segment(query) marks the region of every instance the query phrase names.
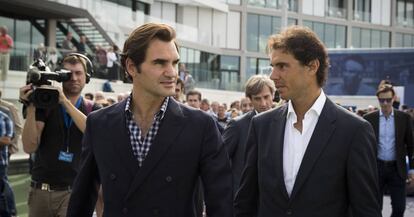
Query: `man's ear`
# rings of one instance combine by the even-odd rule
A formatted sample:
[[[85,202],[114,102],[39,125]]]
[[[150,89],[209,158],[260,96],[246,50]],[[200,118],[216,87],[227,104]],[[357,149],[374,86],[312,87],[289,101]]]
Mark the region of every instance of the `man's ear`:
[[[316,59],[311,61],[310,61],[308,65],[309,69],[309,70],[311,73],[316,75],[317,72],[319,68],[320,64],[318,59]]]
[[[126,72],[132,79],[137,73],[137,69],[133,61],[129,58],[127,58],[126,61]]]

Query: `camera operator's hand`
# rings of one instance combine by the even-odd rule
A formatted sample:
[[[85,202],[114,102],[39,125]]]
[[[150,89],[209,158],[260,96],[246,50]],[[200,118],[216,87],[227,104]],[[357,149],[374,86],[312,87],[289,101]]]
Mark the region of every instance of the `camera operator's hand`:
[[[19,101],[25,104],[29,104],[29,97],[33,92],[32,84],[27,84],[29,85],[26,85],[20,88],[19,93]]]

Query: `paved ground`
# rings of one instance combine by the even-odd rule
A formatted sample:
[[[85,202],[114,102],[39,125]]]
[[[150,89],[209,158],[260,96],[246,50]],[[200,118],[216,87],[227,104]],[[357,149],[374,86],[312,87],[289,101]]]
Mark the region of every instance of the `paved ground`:
[[[21,217],[26,217],[28,216],[27,211],[27,195],[30,178],[31,177],[27,174],[23,174],[19,175],[14,175],[9,177],[11,184],[15,194],[16,199],[16,203],[18,211],[18,216]],[[406,207],[405,217],[414,217],[414,197],[407,197],[407,209]],[[387,195],[384,199],[384,204],[383,217],[389,217],[391,213],[391,209],[390,200],[388,196]]]

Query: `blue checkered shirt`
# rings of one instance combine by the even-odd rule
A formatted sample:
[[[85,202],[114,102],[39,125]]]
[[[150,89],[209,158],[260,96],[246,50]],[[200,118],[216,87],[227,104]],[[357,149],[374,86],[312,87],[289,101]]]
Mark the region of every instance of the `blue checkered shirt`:
[[[126,122],[129,133],[131,143],[132,147],[133,153],[137,159],[140,167],[141,167],[144,160],[157,134],[160,124],[164,117],[169,101],[169,97],[166,97],[159,111],[155,114],[153,123],[148,132],[147,135],[141,135],[141,131],[134,119],[133,113],[131,109],[131,101],[133,97],[129,96],[126,102],[125,110],[126,116]]]
[[[0,111],[0,137],[4,137],[4,136],[12,138],[14,133],[13,128],[13,123],[10,117],[6,114]],[[7,164],[8,166],[8,146],[6,145],[2,145],[4,146],[0,147],[0,165],[6,166]]]

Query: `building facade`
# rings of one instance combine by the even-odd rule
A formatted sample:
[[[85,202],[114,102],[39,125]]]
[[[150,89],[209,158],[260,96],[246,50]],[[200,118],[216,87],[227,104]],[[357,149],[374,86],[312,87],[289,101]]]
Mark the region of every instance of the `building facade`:
[[[244,82],[251,75],[270,72],[269,61],[266,52],[266,43],[269,36],[280,31],[283,23],[308,26],[316,32],[328,48],[334,49],[353,48],[379,48],[414,47],[414,0],[146,0],[142,1],[132,0],[36,0],[29,1],[38,5],[46,1],[51,7],[46,9],[44,17],[36,13],[32,15],[30,11],[34,6],[23,5],[25,0],[13,0],[22,4],[9,6],[18,10],[25,7],[21,14],[4,7],[0,11],[0,25],[7,25],[16,43],[14,50],[16,68],[29,63],[31,52],[40,43],[58,47],[65,31],[78,32],[88,32],[85,26],[80,25],[85,17],[89,18],[88,25],[99,26],[95,33],[85,34],[90,38],[97,38],[95,43],[91,41],[89,51],[93,53],[96,45],[108,45],[113,42],[122,48],[123,43],[132,29],[146,22],[162,22],[170,24],[176,29],[180,45],[181,62],[186,63],[187,68],[196,80],[199,87],[205,88],[231,90],[242,90]],[[79,13],[70,14],[66,8],[78,9]],[[11,4],[10,1],[0,0],[0,3]],[[75,33],[75,40],[80,35]],[[61,7],[62,12],[57,11]]]

